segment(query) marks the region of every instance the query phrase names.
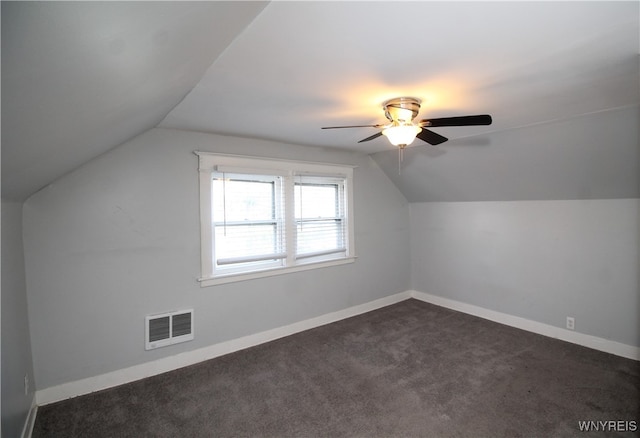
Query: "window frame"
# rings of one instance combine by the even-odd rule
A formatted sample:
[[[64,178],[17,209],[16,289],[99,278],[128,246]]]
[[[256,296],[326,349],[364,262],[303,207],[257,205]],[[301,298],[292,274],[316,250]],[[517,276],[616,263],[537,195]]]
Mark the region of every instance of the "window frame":
[[[198,279],[202,287],[271,276],[352,263],[356,260],[355,250],[353,194],[353,171],[355,166],[273,159],[196,151],[199,161],[201,268],[201,275]],[[283,262],[284,266],[275,266],[253,271],[236,272],[232,269],[214,269],[214,228],[212,219],[212,180],[214,172],[224,172],[240,174],[266,175],[283,177],[284,193],[284,216],[286,241],[295,243],[296,217],[294,201],[295,184],[301,177],[303,181],[319,181],[323,178],[344,180],[343,193],[344,197],[345,243],[344,257],[337,258],[333,256],[296,259],[295,249],[291,252],[287,243],[287,255]]]

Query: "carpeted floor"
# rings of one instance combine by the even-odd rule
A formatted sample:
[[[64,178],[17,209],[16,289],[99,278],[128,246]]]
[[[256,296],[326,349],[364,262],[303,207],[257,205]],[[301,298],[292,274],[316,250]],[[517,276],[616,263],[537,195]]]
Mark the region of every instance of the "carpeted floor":
[[[616,429],[640,429],[640,363],[523,331],[418,301],[408,300],[395,305],[172,372],[39,408],[32,437],[302,437],[544,437],[589,436],[639,436],[639,431],[580,432],[580,421],[618,421]]]

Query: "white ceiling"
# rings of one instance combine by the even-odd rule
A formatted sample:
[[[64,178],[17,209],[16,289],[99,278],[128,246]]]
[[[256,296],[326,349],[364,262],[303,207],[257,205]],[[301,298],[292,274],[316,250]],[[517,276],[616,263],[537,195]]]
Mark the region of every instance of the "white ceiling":
[[[491,165],[477,166],[479,157],[497,156],[515,170],[554,159],[547,147],[537,148],[535,142],[518,142],[517,135],[536,135],[535,127],[575,125],[568,122],[640,104],[639,65],[639,2],[273,2],[267,5],[244,2],[176,2],[104,3],[84,2],[2,3],[2,197],[22,199],[59,176],[153,126],[193,130],[274,140],[295,144],[349,149],[370,153],[410,200],[492,200],[638,196],[638,130],[607,141],[621,142],[620,153],[607,161],[606,171],[597,169],[598,181],[607,179],[608,171],[617,183],[615,188],[584,187],[584,160],[590,164],[599,156],[601,144],[591,140],[583,149],[569,151],[571,167],[558,168],[564,177],[552,179],[562,186],[531,193],[539,175],[512,185],[523,188],[504,192],[509,179],[482,186]],[[433,129],[452,140],[436,148],[417,141],[405,158],[418,157],[398,176],[396,162],[388,157],[395,152],[384,137],[360,145],[356,142],[376,132],[372,128],[321,130],[322,126],[383,123],[382,101],[399,96],[413,96],[424,100],[419,118],[488,113],[494,117],[493,126]],[[505,141],[530,146],[508,149]],[[626,164],[622,179],[617,164]],[[451,179],[463,187],[445,186]]]

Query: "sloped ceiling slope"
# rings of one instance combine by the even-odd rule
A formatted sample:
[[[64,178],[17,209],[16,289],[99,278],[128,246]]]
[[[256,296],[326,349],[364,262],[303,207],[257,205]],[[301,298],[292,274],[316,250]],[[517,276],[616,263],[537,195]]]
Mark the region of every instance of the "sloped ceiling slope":
[[[247,2],[2,2],[2,199],[23,200],[40,188],[102,153],[157,125],[166,115],[195,85],[209,66],[264,7],[267,3]]]
[[[444,134],[459,137],[508,129],[638,103],[638,3],[583,2],[273,2],[209,69],[194,90],[168,114],[160,126],[272,139],[301,144],[351,148],[370,153],[389,149],[385,137],[357,145],[357,141],[374,133],[369,129],[321,131],[320,126],[385,123],[381,103],[387,99],[407,95],[423,99],[421,118],[490,112],[495,118],[493,126],[443,130]]]
[[[410,200],[479,200],[554,199],[639,196],[637,123],[628,124],[640,102],[639,69],[639,3],[601,1],[573,2],[277,2],[266,5],[241,2],[164,3],[140,2],[2,3],[3,196],[24,197],[76,166],[151,127],[156,126],[264,139],[302,145],[350,149],[370,154]],[[423,100],[418,118],[490,113],[495,121],[491,126],[436,129],[451,140],[436,148],[417,141],[407,151],[400,175],[395,151],[384,136],[363,144],[358,141],[376,132],[372,128],[321,130],[321,126],[385,123],[381,105],[386,99],[410,95]]]
[[[588,115],[597,122],[609,110],[637,106],[640,101],[638,2],[273,2],[260,16],[209,69],[199,84],[160,124],[165,127],[210,131],[304,144],[348,148],[370,153],[410,201],[450,201],[626,197],[639,195],[637,123],[609,126],[578,132],[575,118]],[[416,139],[400,173],[396,151],[383,136],[367,143],[356,143],[376,132],[371,128],[320,131],[321,126],[372,124],[386,122],[380,104],[390,98],[409,95],[424,100],[419,118],[488,113],[494,117],[492,126],[433,129],[452,140],[435,149]]]

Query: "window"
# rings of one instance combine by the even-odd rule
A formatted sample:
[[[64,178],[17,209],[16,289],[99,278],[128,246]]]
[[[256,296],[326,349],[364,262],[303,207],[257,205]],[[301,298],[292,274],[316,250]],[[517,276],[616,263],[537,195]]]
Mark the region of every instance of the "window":
[[[319,257],[345,253],[347,245],[346,240],[345,219],[346,221],[344,179],[321,177],[305,178],[301,176],[295,183],[295,196],[294,200],[296,227],[296,260],[315,259]]]
[[[214,271],[218,273],[227,273],[251,271],[282,266],[286,255],[282,193],[283,188],[282,177],[218,172],[212,172],[212,220],[214,232],[213,237]]]
[[[200,188],[202,267],[201,285],[205,286],[301,270],[354,262],[352,190],[353,167],[230,156],[198,152],[200,164]]]

